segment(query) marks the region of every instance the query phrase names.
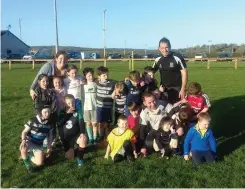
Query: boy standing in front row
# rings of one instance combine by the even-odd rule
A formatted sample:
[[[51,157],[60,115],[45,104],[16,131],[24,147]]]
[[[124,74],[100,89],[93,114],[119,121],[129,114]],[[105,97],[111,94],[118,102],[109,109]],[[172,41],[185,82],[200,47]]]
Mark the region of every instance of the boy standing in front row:
[[[115,82],[111,80],[108,79],[108,75],[109,71],[108,68],[104,67],[105,66],[101,66],[97,68],[98,80],[99,78],[99,80],[97,84],[97,100],[96,98],[97,106],[97,119],[99,126],[99,131],[100,139],[102,139],[102,140],[107,137],[108,133],[108,124],[111,122],[113,102],[112,95],[114,88]]]

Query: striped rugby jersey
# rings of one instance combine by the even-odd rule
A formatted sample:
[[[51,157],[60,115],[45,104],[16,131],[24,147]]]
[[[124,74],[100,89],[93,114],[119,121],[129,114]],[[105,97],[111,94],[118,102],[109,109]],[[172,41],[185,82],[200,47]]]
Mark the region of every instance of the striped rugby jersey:
[[[112,94],[114,90],[115,83],[116,82],[112,80],[108,80],[105,82],[100,82],[100,80],[97,84],[97,97],[96,101],[97,103],[97,107],[102,108],[111,108],[113,107],[113,103]]]
[[[125,112],[126,102],[127,94],[123,94],[120,96],[116,96],[115,101],[115,111],[122,114]]]
[[[52,125],[50,121],[46,120],[42,121],[38,114],[37,116],[28,121],[24,126],[27,128],[29,128],[29,131],[27,135],[31,142],[32,142],[38,145],[43,145],[43,142],[44,140],[47,136],[52,127]]]

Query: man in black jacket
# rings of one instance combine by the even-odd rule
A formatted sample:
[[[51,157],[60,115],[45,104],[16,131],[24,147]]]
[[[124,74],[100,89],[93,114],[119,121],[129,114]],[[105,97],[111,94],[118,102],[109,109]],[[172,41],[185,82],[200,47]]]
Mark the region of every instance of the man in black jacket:
[[[164,88],[168,95],[169,100],[172,104],[184,98],[186,85],[187,83],[187,67],[185,61],[181,55],[177,53],[173,52],[171,52],[171,46],[170,42],[167,38],[163,37],[159,42],[159,51],[161,52],[162,56],[155,59],[155,61],[153,65],[154,73],[158,70],[160,71],[161,83],[162,87]]]

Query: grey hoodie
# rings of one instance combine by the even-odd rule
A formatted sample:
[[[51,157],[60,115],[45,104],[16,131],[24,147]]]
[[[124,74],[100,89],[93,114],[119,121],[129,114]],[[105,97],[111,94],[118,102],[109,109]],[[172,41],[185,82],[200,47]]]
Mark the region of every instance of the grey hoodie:
[[[45,74],[50,77],[50,76],[54,76],[55,74],[55,63],[53,62],[47,62],[49,63],[45,63],[41,68],[37,74],[30,88],[31,91],[31,89],[33,90],[37,87],[38,77],[41,74]]]

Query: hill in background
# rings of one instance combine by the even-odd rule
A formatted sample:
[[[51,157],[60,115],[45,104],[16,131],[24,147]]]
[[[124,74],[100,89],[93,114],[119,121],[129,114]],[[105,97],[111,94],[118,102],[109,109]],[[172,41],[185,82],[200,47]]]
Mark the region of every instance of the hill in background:
[[[233,54],[233,57],[238,57],[245,56],[245,44],[238,45],[236,44],[215,44],[210,46],[210,57],[217,57],[218,54],[224,52]],[[197,45],[197,46],[186,48],[177,49],[173,49],[173,50],[178,51],[182,53],[186,53],[189,57],[193,57],[198,53],[203,53],[205,52],[208,56],[209,52],[209,45],[203,45],[201,46]],[[59,50],[72,51],[79,51],[84,52],[91,53],[95,52],[99,54],[100,54],[102,58],[104,53],[104,48],[89,48],[83,47],[65,46],[61,46],[60,45]],[[134,54],[144,55],[147,54],[159,54],[159,51],[156,49],[138,49],[126,48],[125,51],[125,57],[128,57],[134,50]],[[32,50],[37,51],[37,50],[42,51],[47,51],[51,54],[55,54],[55,46],[31,46]],[[107,48],[106,50],[106,54],[120,53],[123,57],[124,55],[124,48]]]

